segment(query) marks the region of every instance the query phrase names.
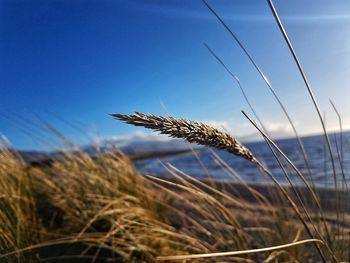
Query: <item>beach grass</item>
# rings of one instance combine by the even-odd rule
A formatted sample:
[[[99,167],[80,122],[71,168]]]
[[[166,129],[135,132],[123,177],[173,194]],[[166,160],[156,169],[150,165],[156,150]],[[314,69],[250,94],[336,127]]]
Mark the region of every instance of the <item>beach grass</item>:
[[[206,45],[209,51],[239,85],[244,97],[258,124],[247,113],[242,112],[265,140],[285,177],[288,184],[281,184],[275,176],[253,152],[231,135],[203,123],[190,120],[141,113],[129,114],[113,114],[112,116],[129,124],[145,127],[176,138],[181,138],[190,142],[226,151],[256,165],[262,176],[270,178],[273,185],[249,185],[213,151],[213,157],[225,170],[228,176],[237,179],[240,183],[225,183],[212,180],[199,180],[169,164],[164,164],[167,174],[163,177],[141,174],[134,168],[132,160],[116,149],[100,152],[92,158],[47,125],[48,129],[57,137],[64,140],[69,147],[60,157],[49,162],[34,165],[24,162],[16,151],[5,145],[0,151],[0,262],[213,262],[350,262],[350,217],[349,194],[343,164],[342,119],[335,105],[331,103],[339,119],[340,129],[340,141],[336,141],[336,154],[333,149],[314,94],[285,29],[272,2],[268,0],[272,13],[302,77],[321,124],[328,154],[331,159],[334,188],[320,188],[315,185],[305,149],[289,113],[263,72],[241,41],[207,2],[203,2],[242,50],[263,80],[292,127],[307,173],[301,172],[271,138],[249,100],[240,81],[210,47]],[[302,185],[294,185],[289,174],[300,178]],[[338,160],[342,169],[340,175],[335,169]]]
[[[295,190],[309,202],[304,202],[305,211],[300,208],[299,201],[292,188],[276,184],[263,186],[246,184],[243,180],[240,184],[198,180],[186,174],[169,164],[165,165],[169,175],[167,179],[138,174],[129,158],[119,152],[104,152],[93,158],[82,152],[72,154],[67,152],[64,157],[47,165],[33,166],[26,164],[14,151],[3,149],[1,153],[1,221],[0,226],[1,262],[101,262],[153,262],[162,261],[181,262],[186,259],[191,262],[287,262],[303,262],[307,260],[346,261],[348,256],[347,246],[349,241],[350,226],[346,223],[350,218],[349,211],[342,211],[343,224],[339,224],[335,207],[335,199],[329,200],[330,195],[334,197],[334,189],[318,189],[317,193],[323,212],[323,218],[312,200],[313,196],[307,187],[298,186]],[[345,200],[346,192],[339,192],[338,196]],[[324,222],[328,227],[330,241],[327,237]],[[231,176],[240,176],[227,169]],[[299,215],[293,208],[293,204],[297,206]]]

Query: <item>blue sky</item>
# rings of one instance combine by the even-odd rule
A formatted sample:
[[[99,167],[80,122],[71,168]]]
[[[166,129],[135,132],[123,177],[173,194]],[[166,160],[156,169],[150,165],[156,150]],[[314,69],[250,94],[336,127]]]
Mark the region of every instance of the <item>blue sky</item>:
[[[242,115],[240,110],[249,110],[236,84],[204,47],[204,41],[223,59],[234,73],[240,78],[253,105],[269,129],[276,134],[288,134],[290,129],[283,114],[259,76],[242,51],[201,1],[110,0],[38,1],[0,0],[0,130],[18,149],[42,149],[48,146],[39,139],[50,140],[40,121],[45,120],[79,145],[98,138],[109,138],[131,134],[144,130],[119,123],[109,117],[107,113],[130,113],[137,111],[188,118],[220,125],[235,135],[243,137],[256,132]],[[309,78],[330,130],[337,129],[336,117],[328,101],[333,100],[342,114],[344,126],[350,129],[350,107],[348,101],[350,91],[350,1],[324,1],[279,0],[274,2]],[[316,133],[322,131],[316,113],[294,63],[278,29],[266,2],[262,0],[208,1],[241,40],[269,79],[280,98],[284,103],[301,134]]]

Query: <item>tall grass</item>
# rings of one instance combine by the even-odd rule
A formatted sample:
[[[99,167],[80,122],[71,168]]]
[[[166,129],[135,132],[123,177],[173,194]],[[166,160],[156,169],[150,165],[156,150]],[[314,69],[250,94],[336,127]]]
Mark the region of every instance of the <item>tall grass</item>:
[[[335,204],[337,205],[336,214],[337,219],[336,222],[335,232],[331,235],[321,203],[315,189],[311,187],[306,179],[299,170],[268,136],[265,134],[252,122],[265,138],[271,150],[288,180],[295,196],[292,196],[286,188],[282,186],[269,170],[253,155],[251,151],[244,146],[236,139],[225,133],[221,132],[216,129],[202,123],[181,119],[176,119],[172,117],[163,117],[138,113],[132,115],[114,114],[112,116],[129,124],[146,127],[177,138],[183,138],[191,142],[195,142],[199,144],[225,150],[243,158],[257,165],[276,185],[280,193],[285,199],[303,226],[310,239],[316,239],[323,244],[325,250],[322,249],[319,244],[315,243],[315,246],[322,261],[326,262],[328,253],[328,258],[334,261],[338,261],[337,253],[343,256],[344,251],[335,249],[334,244],[338,243],[337,237],[340,233],[338,199],[339,201],[339,192],[336,193]],[[320,218],[316,219],[312,219],[309,212],[300,196],[300,191],[296,189],[272,147],[274,147],[295,171],[305,184],[310,197],[317,205],[317,210],[313,212],[320,213]],[[346,238],[340,242],[346,242]]]
[[[303,187],[288,187],[275,182],[276,186],[254,186],[246,184],[219,156],[214,157],[227,171],[228,175],[239,179],[239,184],[200,181],[170,165],[165,165],[170,179],[140,175],[126,156],[117,151],[102,152],[93,158],[81,152],[65,153],[64,158],[39,166],[25,164],[12,149],[2,149],[1,154],[1,212],[0,235],[1,249],[0,262],[51,262],[110,262],[151,262],[167,260],[180,260],[224,262],[265,262],[320,260],[344,261],[348,259],[349,227],[345,224],[349,218],[349,211],[343,210],[341,226],[336,219],[336,212],[325,205],[325,198],[333,193],[329,190],[317,191],[321,207],[325,210],[323,220],[312,202],[304,203],[302,208],[296,192],[310,201],[314,197],[310,189]],[[149,123],[149,127],[167,130],[179,137],[192,138],[191,132],[196,131],[196,142],[227,150],[259,166],[269,176],[274,176],[256,159],[251,151],[229,135],[201,123],[172,119],[171,123],[167,123],[167,119],[144,115],[139,115]],[[330,239],[326,238],[325,222],[328,227]],[[131,121],[143,122],[134,116]],[[346,196],[338,189],[340,197]],[[155,118],[157,125],[150,125]],[[119,115],[126,119],[128,115]]]
[[[31,167],[24,164],[19,157],[4,149],[0,160],[8,166],[2,166],[2,178],[9,178],[4,183],[1,194],[4,198],[1,203],[1,215],[7,215],[8,220],[1,224],[0,238],[3,245],[0,260],[11,262],[48,261],[54,259],[58,262],[68,262],[73,258],[82,262],[107,262],[107,258],[116,262],[153,262],[157,260],[166,260],[168,256],[208,253],[220,253],[226,251],[248,251],[253,248],[264,248],[282,245],[283,253],[277,254],[273,257],[302,259],[315,256],[313,249],[302,253],[303,247],[290,247],[306,237],[298,218],[290,211],[274,200],[275,196],[268,192],[261,194],[259,190],[247,185],[219,185],[214,186],[195,179],[171,166],[167,166],[171,180],[139,175],[127,158],[120,153],[104,153],[94,159],[82,153],[78,155],[67,154],[64,160],[57,160],[49,166],[40,167]],[[237,253],[230,255],[222,255],[221,261],[260,261],[272,257],[270,250],[266,249],[250,255]],[[6,190],[16,193],[16,198]],[[207,260],[216,261],[215,257]]]
[[[274,6],[270,0],[269,5],[308,90],[320,120],[333,169],[334,189],[318,189],[314,184],[304,147],[288,112],[261,69],[240,40],[208,3],[203,1],[243,51],[261,76],[287,118],[294,132],[308,172],[304,175],[271,138],[247,97],[240,81],[207,44],[207,48],[238,84],[259,125],[245,113],[245,115],[262,135],[290,185],[282,185],[272,172],[244,145],[230,135],[200,122],[138,113],[132,115],[114,114],[115,118],[137,126],[143,126],[177,138],[182,138],[191,142],[227,151],[252,163],[260,169],[261,175],[270,178],[274,184],[269,186],[249,185],[213,151],[213,157],[237,183],[224,183],[196,179],[169,164],[164,164],[168,177],[161,178],[148,175],[141,175],[136,171],[128,157],[116,149],[100,152],[93,158],[81,151],[48,124],[44,123],[46,129],[65,142],[73,151],[65,151],[61,158],[37,165],[26,164],[15,151],[6,145],[0,151],[0,262],[154,262],[158,261],[207,262],[350,262],[350,213],[348,203],[349,194],[344,167],[343,137],[336,139],[336,155],[333,151],[325,125],[310,85]],[[290,176],[291,172],[303,181],[303,186],[294,185]],[[341,132],[342,128],[341,116],[335,105],[331,102],[339,121]],[[341,168],[341,176],[335,169],[337,159]],[[340,177],[342,188],[337,184]]]
[[[304,237],[301,225],[293,213],[286,211],[282,213],[283,204],[278,205],[272,196],[260,194],[258,190],[248,185],[220,185],[212,186],[189,176],[171,166],[167,166],[171,180],[139,175],[127,158],[120,153],[107,152],[93,158],[83,154],[67,154],[63,160],[54,161],[51,165],[34,167],[28,166],[8,150],[2,150],[1,167],[3,181],[1,206],[2,220],[0,226],[0,239],[2,246],[0,261],[13,262],[45,261],[66,262],[73,259],[83,262],[108,262],[107,259],[117,262],[153,262],[157,260],[165,260],[169,256],[206,253],[219,253],[233,250],[238,251],[249,250],[253,247],[269,247],[284,244],[283,253],[275,255],[282,258],[300,258],[315,253],[311,250],[301,254],[302,247],[290,248],[287,244]],[[229,262],[235,261],[260,261],[269,257],[269,248],[253,255],[224,255],[220,260]]]

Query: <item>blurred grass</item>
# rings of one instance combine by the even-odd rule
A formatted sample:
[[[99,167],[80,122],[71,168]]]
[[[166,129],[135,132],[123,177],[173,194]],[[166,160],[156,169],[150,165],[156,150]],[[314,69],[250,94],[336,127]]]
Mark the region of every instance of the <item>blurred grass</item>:
[[[179,255],[244,250],[278,245],[300,240],[307,236],[293,212],[279,196],[277,188],[224,183],[199,181],[179,171],[175,167],[167,166],[171,179],[163,179],[140,175],[134,168],[131,161],[121,153],[106,152],[93,159],[82,152],[73,155],[67,152],[64,159],[52,163],[46,166],[28,166],[12,151],[3,149],[0,153],[0,219],[0,262],[156,262],[158,256]],[[310,243],[273,252],[263,252],[250,255],[224,257],[203,260],[207,262],[277,262],[303,262],[307,259],[317,258],[317,253]],[[336,218],[330,210],[328,223],[331,228]],[[343,234],[348,237],[349,226],[344,227]]]

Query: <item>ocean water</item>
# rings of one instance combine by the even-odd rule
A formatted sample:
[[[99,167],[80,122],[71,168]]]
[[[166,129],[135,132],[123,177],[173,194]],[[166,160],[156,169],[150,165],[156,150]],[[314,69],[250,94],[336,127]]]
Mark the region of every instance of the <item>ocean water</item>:
[[[210,177],[216,180],[227,181],[234,181],[245,180],[246,182],[259,184],[272,183],[271,179],[267,178],[257,167],[246,160],[223,151],[204,147],[199,147],[200,152],[196,155],[182,155],[150,160],[142,160],[135,163],[136,168],[143,174],[158,176],[169,176],[170,172],[163,166],[170,164],[179,170],[191,176],[198,178],[206,178]],[[308,181],[313,182],[319,186],[331,187],[334,186],[334,178],[329,151],[327,149],[324,136],[318,135],[317,136],[301,137],[307,155],[310,171],[307,168],[296,139],[285,139],[275,141],[278,146],[299,169]],[[336,176],[338,185],[344,185],[344,176],[348,185],[350,185],[350,132],[345,132],[341,143],[339,134],[329,134],[336,168]],[[265,142],[256,142],[245,144],[269,169],[278,180],[283,184],[287,183],[284,173],[271,151]],[[295,184],[301,184],[303,183],[289,165],[283,165]],[[217,156],[224,161],[226,165],[219,162]],[[232,174],[239,174],[238,178]]]

